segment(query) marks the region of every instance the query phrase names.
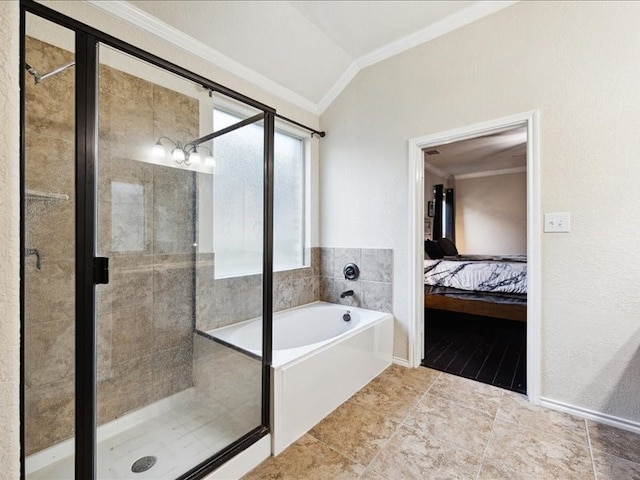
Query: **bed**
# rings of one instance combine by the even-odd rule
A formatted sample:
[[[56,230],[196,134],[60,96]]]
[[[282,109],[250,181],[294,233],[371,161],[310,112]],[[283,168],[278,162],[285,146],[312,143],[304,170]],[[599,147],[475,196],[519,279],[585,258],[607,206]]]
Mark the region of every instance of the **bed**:
[[[425,307],[429,308],[517,321],[526,321],[527,265],[525,255],[494,256],[478,255],[455,255],[437,259],[424,259]]]

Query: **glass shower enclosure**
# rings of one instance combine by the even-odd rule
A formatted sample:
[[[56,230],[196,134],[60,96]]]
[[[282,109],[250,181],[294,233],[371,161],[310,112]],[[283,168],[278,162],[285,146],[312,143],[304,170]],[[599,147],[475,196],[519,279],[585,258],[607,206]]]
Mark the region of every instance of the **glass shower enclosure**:
[[[199,478],[268,432],[272,247],[273,111],[259,103],[36,5],[24,12],[24,62],[23,289],[23,439],[26,479]],[[244,171],[253,180],[233,194],[246,196],[246,208],[264,213],[244,229],[234,247],[243,256],[263,259],[257,282],[246,286],[260,302],[239,307],[247,293],[229,288],[229,276],[216,275],[214,233],[224,202],[216,201],[216,175],[232,174],[242,177]],[[232,323],[263,317],[263,356],[248,355],[214,340],[209,331]],[[216,95],[241,105],[239,122],[215,125],[213,113]]]

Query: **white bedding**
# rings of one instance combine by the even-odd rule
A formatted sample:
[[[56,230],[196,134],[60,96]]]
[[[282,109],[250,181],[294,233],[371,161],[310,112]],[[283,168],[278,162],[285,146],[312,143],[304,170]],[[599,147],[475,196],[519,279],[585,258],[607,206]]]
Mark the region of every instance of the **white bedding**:
[[[461,290],[523,294],[527,294],[527,264],[519,262],[471,261],[430,260],[424,259],[424,277],[425,285],[455,288]]]

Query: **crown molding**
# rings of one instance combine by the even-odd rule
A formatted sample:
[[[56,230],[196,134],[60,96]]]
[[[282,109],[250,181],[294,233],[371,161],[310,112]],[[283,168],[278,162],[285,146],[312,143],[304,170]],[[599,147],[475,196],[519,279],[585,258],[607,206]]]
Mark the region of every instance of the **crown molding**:
[[[320,115],[339,95],[360,70],[441,36],[510,6],[520,1],[491,1],[478,1],[466,8],[418,31],[398,39],[356,59],[317,105]]]
[[[250,82],[268,92],[314,114],[319,115],[318,105],[306,98],[236,61],[217,50],[196,39],[123,0],[102,1],[98,0],[84,0],[90,5],[174,45],[210,63]]]
[[[466,174],[454,175],[454,179],[457,180],[494,176],[509,174],[523,173],[527,171],[526,166],[521,166],[523,167],[518,167],[502,169],[471,173]]]
[[[266,91],[311,113],[321,115],[362,69],[441,36],[510,6],[520,1],[478,1],[468,7],[425,28],[401,38],[354,60],[321,100],[317,103],[289,89],[236,61],[215,49],[162,21],[124,0],[83,0],[90,5],[174,45],[210,63],[250,82]]]

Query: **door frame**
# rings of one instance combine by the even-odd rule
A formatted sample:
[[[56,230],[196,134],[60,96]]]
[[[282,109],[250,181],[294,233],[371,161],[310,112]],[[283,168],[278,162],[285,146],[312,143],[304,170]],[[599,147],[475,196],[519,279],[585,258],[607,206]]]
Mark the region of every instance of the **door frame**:
[[[413,138],[408,141],[409,211],[410,238],[409,243],[409,282],[410,300],[408,326],[409,330],[409,366],[418,367],[424,355],[424,289],[423,278],[424,238],[424,156],[422,152],[424,148],[465,140],[495,133],[517,127],[526,127],[527,133],[527,287],[527,395],[530,402],[538,405],[540,401],[541,355],[541,281],[540,168],[540,115],[539,110],[532,110],[475,124]]]

